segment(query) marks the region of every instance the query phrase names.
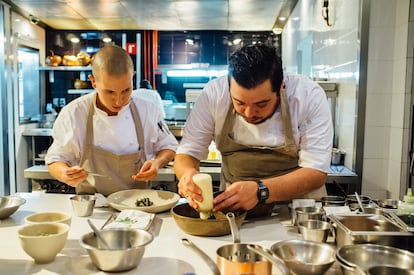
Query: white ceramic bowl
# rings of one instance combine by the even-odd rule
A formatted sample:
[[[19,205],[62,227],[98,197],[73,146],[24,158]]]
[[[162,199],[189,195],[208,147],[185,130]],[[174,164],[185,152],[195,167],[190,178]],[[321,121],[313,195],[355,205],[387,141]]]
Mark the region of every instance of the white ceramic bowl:
[[[41,264],[52,262],[56,257],[56,256],[64,247],[68,236],[69,226],[63,223],[39,223],[37,224],[29,224],[22,227],[18,230],[18,234],[22,248],[29,256],[33,258],[36,263]]]
[[[71,222],[71,215],[61,212],[42,212],[38,213],[35,213],[28,216],[25,219],[26,224],[45,223],[55,222],[64,223],[70,226]]]

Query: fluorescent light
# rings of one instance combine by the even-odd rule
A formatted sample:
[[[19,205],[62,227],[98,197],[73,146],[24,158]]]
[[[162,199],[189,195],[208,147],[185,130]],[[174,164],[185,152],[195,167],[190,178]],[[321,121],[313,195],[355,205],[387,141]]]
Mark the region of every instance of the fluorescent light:
[[[208,78],[215,77],[219,77],[223,75],[227,75],[228,71],[226,70],[171,70],[167,71],[167,76],[170,77],[210,77]]]
[[[242,40],[243,39],[237,38],[233,40],[233,44],[236,45],[240,44],[240,43]]]

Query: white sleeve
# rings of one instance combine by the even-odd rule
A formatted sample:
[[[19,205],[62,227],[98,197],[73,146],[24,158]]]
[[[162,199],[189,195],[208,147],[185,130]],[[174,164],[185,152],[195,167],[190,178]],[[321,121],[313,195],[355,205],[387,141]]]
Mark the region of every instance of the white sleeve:
[[[204,89],[198,98],[186,122],[184,130],[184,134],[176,154],[187,154],[197,159],[202,160],[207,158],[208,154],[208,147],[215,136],[220,132],[223,125],[224,119],[228,109],[229,101],[227,81],[226,76],[209,82]]]
[[[45,163],[48,164],[55,162],[65,162],[72,166],[79,164],[81,152],[83,145],[84,128],[86,127],[86,120],[83,118],[73,119],[74,114],[68,109],[63,108],[54,123],[52,134],[53,142],[49,148],[45,158]]]
[[[306,104],[304,105],[302,110],[303,114],[299,114],[300,118],[298,122],[299,134],[299,161],[298,165],[301,167],[313,168],[328,173],[330,168],[331,158],[331,153],[333,141],[333,128],[330,108],[325,93],[316,83],[315,86],[308,92]]]

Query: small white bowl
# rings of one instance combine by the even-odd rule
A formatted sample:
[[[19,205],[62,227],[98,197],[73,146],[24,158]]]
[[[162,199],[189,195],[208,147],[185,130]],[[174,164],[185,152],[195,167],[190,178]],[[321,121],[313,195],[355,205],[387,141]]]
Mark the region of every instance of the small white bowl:
[[[62,250],[65,245],[67,239],[69,228],[67,224],[54,222],[56,223],[47,223],[29,224],[22,227],[18,230],[18,234],[21,246],[28,255],[33,258],[36,263],[40,264],[49,263],[53,261],[58,253]]]
[[[35,213],[28,216],[25,219],[26,224],[45,223],[55,222],[64,223],[70,226],[71,224],[71,215],[61,212],[42,212],[38,213]]]

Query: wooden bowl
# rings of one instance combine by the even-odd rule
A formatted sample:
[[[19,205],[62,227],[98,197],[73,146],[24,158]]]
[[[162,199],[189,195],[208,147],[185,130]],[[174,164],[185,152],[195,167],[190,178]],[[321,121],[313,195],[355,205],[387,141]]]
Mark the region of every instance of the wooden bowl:
[[[199,213],[194,209],[187,203],[186,203],[175,206],[171,209],[171,213],[177,225],[186,233],[191,235],[202,236],[219,236],[226,235],[231,233],[230,225],[227,218],[212,218],[205,220],[199,219]],[[235,211],[235,217],[237,226],[240,227],[246,216],[246,211]]]

